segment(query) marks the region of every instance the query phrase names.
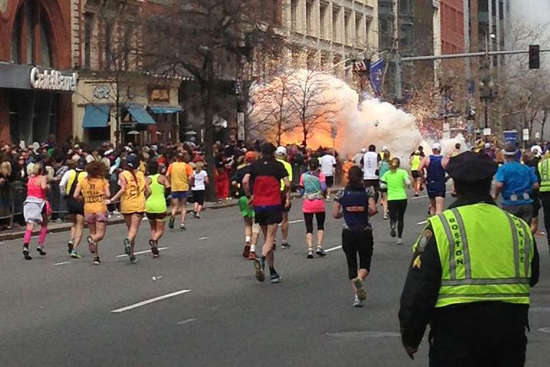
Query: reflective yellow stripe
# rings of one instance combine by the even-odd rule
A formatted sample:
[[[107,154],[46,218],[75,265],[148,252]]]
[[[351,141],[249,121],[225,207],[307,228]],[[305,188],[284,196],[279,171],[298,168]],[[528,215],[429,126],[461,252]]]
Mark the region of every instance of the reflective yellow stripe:
[[[457,208],[451,210],[456,218],[458,223],[459,229],[460,234],[463,247],[464,260],[465,264],[465,279],[471,279],[471,266],[469,252],[468,242],[468,238],[466,234],[463,219]]]
[[[442,286],[450,286],[473,285],[490,285],[511,284],[530,284],[530,278],[516,278],[494,279],[485,279],[477,278],[475,279],[449,280],[444,280],[441,282]]]

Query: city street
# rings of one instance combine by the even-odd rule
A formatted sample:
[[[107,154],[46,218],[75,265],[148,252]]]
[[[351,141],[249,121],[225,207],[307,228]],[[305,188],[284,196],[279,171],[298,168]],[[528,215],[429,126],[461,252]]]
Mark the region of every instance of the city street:
[[[414,362],[409,360],[401,345],[398,319],[399,299],[412,253],[411,246],[426,220],[427,197],[409,200],[403,246],[398,247],[389,235],[389,225],[379,214],[373,221],[375,245],[371,276],[366,281],[368,295],[364,308],[351,308],[353,298],[348,281],[345,258],[339,246],[342,221],[330,218],[331,203],[327,207],[326,258],[306,259],[300,200],[294,200],[291,214],[290,249],[276,251],[276,268],[283,278],[280,284],[260,283],[254,278],[253,263],[242,258],[243,226],[237,207],[206,211],[200,220],[188,217],[186,231],[168,230],[159,245],[162,249],[160,259],[153,259],[148,249],[149,224],[144,220],[137,241],[139,263],[132,265],[124,254],[123,241],[126,231],[123,225],[109,225],[105,241],[100,246],[101,266],[94,266],[86,245],[81,245],[82,260],[71,259],[67,253],[68,232],[52,234],[47,240],[47,256],[40,258],[36,251],[36,237],[31,246],[34,260],[26,262],[21,254],[21,240],[6,241],[0,248],[0,366],[80,366],[225,366],[427,366],[428,345],[425,339]],[[533,289],[527,367],[547,366],[550,346],[550,262],[545,238],[537,237],[541,260],[541,282]]]

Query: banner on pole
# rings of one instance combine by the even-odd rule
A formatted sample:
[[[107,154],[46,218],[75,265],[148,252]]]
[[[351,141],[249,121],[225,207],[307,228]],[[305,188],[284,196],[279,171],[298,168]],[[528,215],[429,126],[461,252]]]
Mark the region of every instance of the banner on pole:
[[[382,84],[382,78],[384,67],[384,63],[383,59],[379,59],[377,62],[371,63],[370,68],[370,80],[371,84],[376,96],[380,96],[382,92],[383,85]]]

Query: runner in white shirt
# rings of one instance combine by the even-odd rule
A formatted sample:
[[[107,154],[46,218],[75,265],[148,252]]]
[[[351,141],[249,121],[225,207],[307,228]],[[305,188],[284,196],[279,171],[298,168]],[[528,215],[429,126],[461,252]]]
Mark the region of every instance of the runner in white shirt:
[[[200,214],[204,205],[206,185],[209,183],[208,173],[204,170],[203,171],[204,163],[202,162],[196,162],[196,169],[194,175],[194,179],[192,189],[194,201],[194,217],[200,220]]]
[[[334,172],[337,162],[330,149],[326,154],[321,157],[320,161],[321,171],[325,176],[327,189],[326,198],[327,201],[330,201],[330,197],[331,189],[334,183]]]
[[[366,188],[373,187],[375,194],[375,199],[378,203],[379,191],[379,178],[378,173],[380,161],[380,156],[376,152],[376,148],[374,145],[370,145],[368,151],[364,156],[362,161],[364,176],[364,182]]]

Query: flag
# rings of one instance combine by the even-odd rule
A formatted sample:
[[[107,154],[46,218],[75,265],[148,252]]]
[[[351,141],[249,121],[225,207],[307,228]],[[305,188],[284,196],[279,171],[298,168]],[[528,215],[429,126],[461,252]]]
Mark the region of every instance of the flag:
[[[370,65],[370,81],[376,96],[380,96],[381,95],[383,86],[382,85],[382,78],[384,67],[384,61],[381,59],[378,60]]]

